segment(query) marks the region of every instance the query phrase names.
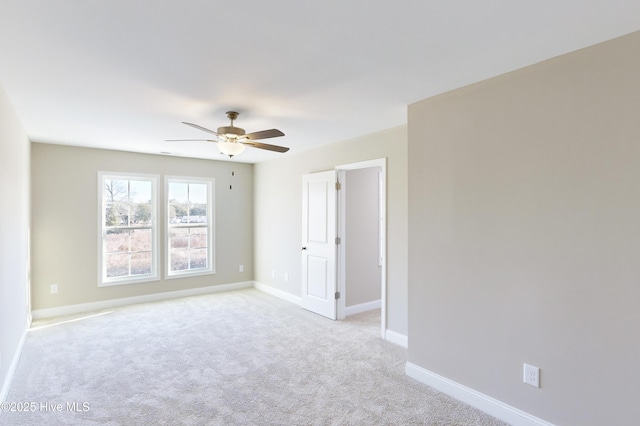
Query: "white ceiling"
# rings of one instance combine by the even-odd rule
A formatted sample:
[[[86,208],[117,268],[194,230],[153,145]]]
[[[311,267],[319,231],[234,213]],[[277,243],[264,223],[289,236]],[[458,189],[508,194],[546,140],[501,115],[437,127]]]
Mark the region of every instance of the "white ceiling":
[[[180,123],[190,121],[212,129],[228,124],[224,112],[235,109],[241,113],[236,125],[250,132],[272,128],[281,129],[287,136],[264,142],[292,147],[290,153],[371,133],[406,123],[406,105],[422,99],[640,29],[640,1],[611,0],[329,0],[315,1],[293,0],[107,0],[1,0],[0,5],[0,84],[4,87],[32,141],[154,153],[165,151],[196,158],[224,159],[213,145],[203,142],[169,143],[163,139],[205,138],[209,135]],[[258,162],[285,155],[249,148],[235,161]]]

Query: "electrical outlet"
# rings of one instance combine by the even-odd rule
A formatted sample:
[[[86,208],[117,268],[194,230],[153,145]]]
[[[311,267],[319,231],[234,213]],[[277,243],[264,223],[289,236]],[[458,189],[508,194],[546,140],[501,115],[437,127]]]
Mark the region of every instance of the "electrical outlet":
[[[58,284],[52,284],[50,287],[50,293],[53,294],[57,294],[58,292]]]
[[[533,366],[529,365],[525,363],[524,366],[524,374],[523,379],[524,383],[525,383],[538,388],[540,387],[540,368]]]
[[[244,266],[245,265],[241,264],[239,266],[239,272],[244,272]]]
[[[284,277],[284,281],[288,281],[289,280],[289,276],[288,272],[285,272]]]
[[[272,274],[271,274],[274,279],[276,278],[276,271],[274,270],[272,270]]]

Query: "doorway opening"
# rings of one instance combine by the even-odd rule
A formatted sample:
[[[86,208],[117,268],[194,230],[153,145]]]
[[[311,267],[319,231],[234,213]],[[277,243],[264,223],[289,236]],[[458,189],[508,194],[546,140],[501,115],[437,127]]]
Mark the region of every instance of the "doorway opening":
[[[337,204],[338,226],[337,231],[340,243],[337,247],[337,288],[341,295],[337,302],[337,319],[341,320],[350,315],[375,309],[380,309],[381,338],[385,338],[386,324],[386,158],[372,160],[336,166],[337,177],[340,187]]]

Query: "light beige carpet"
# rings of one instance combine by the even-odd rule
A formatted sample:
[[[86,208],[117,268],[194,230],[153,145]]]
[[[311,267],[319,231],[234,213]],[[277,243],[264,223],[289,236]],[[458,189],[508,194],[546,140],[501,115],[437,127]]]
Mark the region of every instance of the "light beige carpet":
[[[356,315],[339,322],[331,321],[254,289],[250,289],[119,308],[109,313],[83,319],[79,316],[36,323],[28,335],[7,401],[33,404],[28,411],[2,413],[0,425],[376,425],[504,425],[489,416],[411,379],[403,373],[407,350],[380,339],[380,311]],[[60,320],[78,319],[55,325]]]

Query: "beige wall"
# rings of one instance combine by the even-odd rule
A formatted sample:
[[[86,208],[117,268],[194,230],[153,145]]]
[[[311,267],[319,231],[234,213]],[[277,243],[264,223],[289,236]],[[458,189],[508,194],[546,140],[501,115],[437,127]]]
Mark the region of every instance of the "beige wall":
[[[94,149],[33,143],[32,148],[32,262],[33,266],[32,287],[32,306],[35,310],[54,307],[223,284],[253,280],[253,166],[249,164],[222,162]],[[163,179],[165,175],[205,177],[215,177],[215,248],[216,274],[127,285],[98,287],[98,224],[97,171],[157,174]],[[49,286],[55,283],[59,285],[59,294],[50,294]],[[235,170],[233,189],[229,189],[231,170]],[[163,197],[161,194],[161,217],[164,217]],[[238,272],[240,263],[244,265],[244,272]],[[159,181],[160,190],[165,184]]]
[[[29,289],[29,258],[28,254],[30,209],[29,202],[29,159],[30,143],[2,87],[0,86],[0,266],[0,401],[6,397],[10,368],[17,359],[21,340],[27,328],[30,317],[28,293]]]
[[[409,361],[553,423],[567,425],[637,424],[640,412],[638,403],[640,292],[640,32],[570,54],[409,106]],[[522,362],[541,367],[540,390],[522,383]]]
[[[407,141],[405,125],[378,133],[315,149],[292,154],[278,159],[255,164],[255,280],[296,296],[301,294],[301,264],[300,249],[301,241],[302,175],[310,173],[334,169],[338,165],[387,157],[387,264],[387,328],[406,336],[407,328]],[[289,281],[283,280],[286,272],[289,276]],[[276,271],[276,279],[272,278],[272,271]]]

